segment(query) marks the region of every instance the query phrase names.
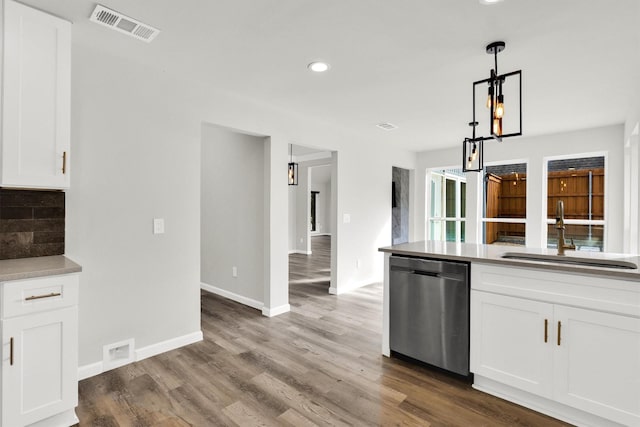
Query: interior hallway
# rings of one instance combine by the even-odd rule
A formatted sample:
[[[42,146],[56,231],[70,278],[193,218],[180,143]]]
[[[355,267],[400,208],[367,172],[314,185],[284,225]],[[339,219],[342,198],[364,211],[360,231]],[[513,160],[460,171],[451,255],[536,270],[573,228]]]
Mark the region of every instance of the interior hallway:
[[[303,296],[307,291],[318,290],[328,291],[330,284],[330,280],[331,236],[311,236],[311,255],[300,254],[296,253],[289,255],[289,288],[290,300],[292,295]]]

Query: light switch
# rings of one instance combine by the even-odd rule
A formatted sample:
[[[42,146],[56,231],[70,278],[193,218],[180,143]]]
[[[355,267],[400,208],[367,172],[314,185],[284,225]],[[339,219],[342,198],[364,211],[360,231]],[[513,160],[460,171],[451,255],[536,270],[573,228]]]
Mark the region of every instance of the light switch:
[[[153,221],[153,234],[164,234],[165,232],[165,228],[164,219],[162,218],[154,218]]]
[[[343,223],[350,223],[351,217],[350,219],[350,214],[343,214]]]

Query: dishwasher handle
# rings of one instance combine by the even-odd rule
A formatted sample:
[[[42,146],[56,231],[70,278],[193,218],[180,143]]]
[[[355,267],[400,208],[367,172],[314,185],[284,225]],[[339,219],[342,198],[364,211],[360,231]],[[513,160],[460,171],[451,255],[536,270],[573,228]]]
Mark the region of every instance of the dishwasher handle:
[[[441,277],[441,274],[438,272],[432,272],[413,270],[415,271],[409,271],[410,274],[414,274],[419,275],[432,277],[439,278]]]

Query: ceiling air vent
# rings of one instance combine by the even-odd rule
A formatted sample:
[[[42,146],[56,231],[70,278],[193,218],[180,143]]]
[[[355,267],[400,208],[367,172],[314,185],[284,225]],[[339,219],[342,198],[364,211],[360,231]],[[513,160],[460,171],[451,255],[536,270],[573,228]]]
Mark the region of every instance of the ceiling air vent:
[[[143,41],[150,42],[159,34],[160,30],[115,11],[98,4],[94,10],[89,20]]]
[[[380,123],[376,125],[378,127],[384,130],[388,131],[393,130],[398,128],[399,127],[395,125],[387,122],[383,123]]]

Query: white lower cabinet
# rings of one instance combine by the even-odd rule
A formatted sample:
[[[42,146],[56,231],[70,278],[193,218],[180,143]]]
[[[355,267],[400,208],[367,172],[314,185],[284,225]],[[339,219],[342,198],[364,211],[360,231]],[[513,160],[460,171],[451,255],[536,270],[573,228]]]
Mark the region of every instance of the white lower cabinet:
[[[640,319],[595,311],[556,305],[554,309],[555,324],[561,327],[560,342],[554,347],[554,398],[558,401],[579,409],[594,413],[630,426],[640,426]]]
[[[2,283],[2,315],[1,326],[3,347],[1,383],[2,426],[68,426],[78,422],[73,409],[77,406],[78,328],[77,288],[78,284],[78,275],[69,275]],[[20,314],[9,317],[13,313]]]
[[[545,282],[544,274],[517,281],[519,273],[507,268],[504,277],[500,277],[499,267],[481,268],[483,274],[474,273],[472,264],[472,287],[471,296],[471,369],[481,389],[579,425],[609,425],[640,426],[640,317],[597,311],[598,301],[587,295],[572,297],[568,291],[576,292],[575,284],[559,285],[562,276],[556,273]],[[620,293],[621,307],[634,312],[640,299],[630,293],[624,302],[626,287],[605,289],[584,282],[586,292],[611,292],[611,299],[617,298],[615,292]],[[571,302],[577,305],[595,305],[588,308],[569,306]],[[602,305],[611,308],[614,301],[603,301]],[[505,295],[511,291],[519,296]],[[473,284],[474,276],[479,283]],[[596,416],[590,420],[589,413]]]
[[[551,304],[482,292],[472,291],[471,302],[473,332],[471,345],[473,349],[471,364],[472,372],[538,395],[550,397],[552,393],[552,372],[551,367],[553,360],[548,334],[545,342],[544,324],[546,320],[548,332],[549,322],[553,316]]]

